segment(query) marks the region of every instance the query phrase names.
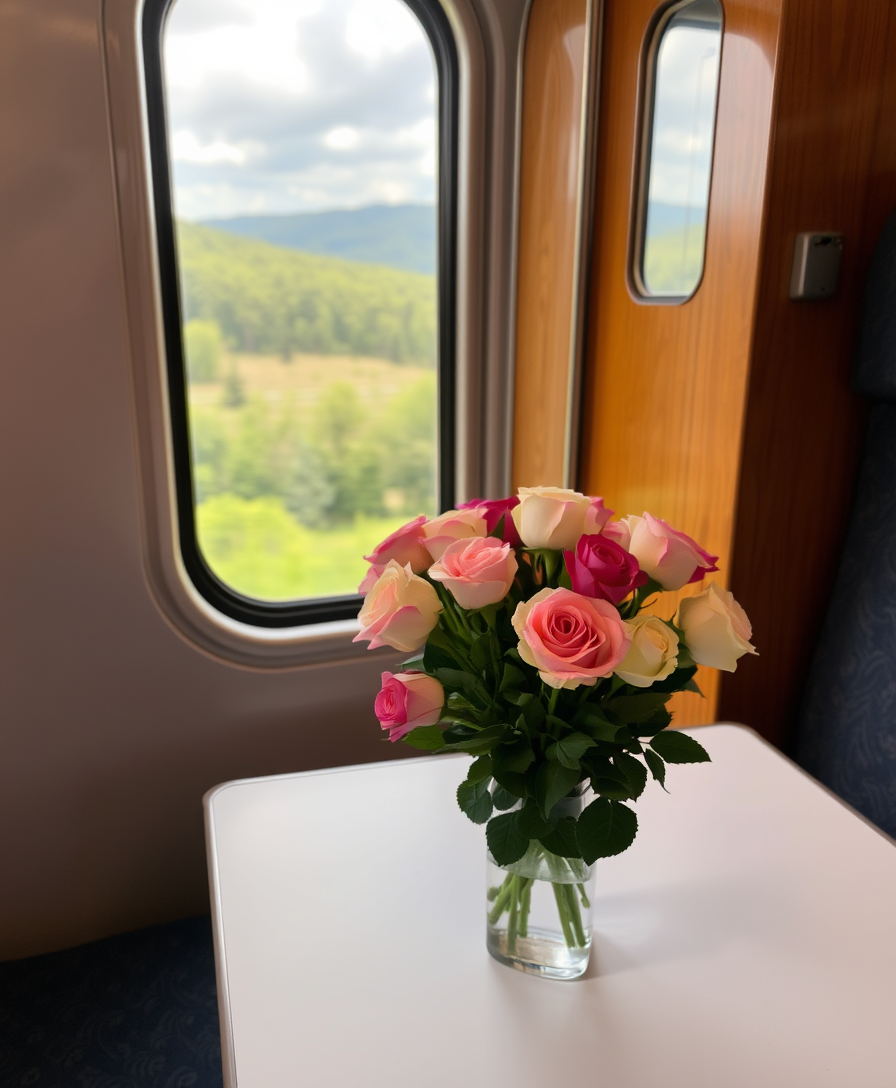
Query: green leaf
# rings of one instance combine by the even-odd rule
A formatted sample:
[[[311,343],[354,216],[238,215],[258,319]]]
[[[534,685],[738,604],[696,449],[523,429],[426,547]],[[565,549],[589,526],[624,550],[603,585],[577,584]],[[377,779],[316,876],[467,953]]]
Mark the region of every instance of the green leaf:
[[[521,833],[532,839],[540,838],[542,834],[548,834],[552,826],[541,814],[535,801],[530,799],[517,814],[518,818],[517,825]]]
[[[669,763],[694,763],[710,761],[710,756],[700,744],[690,736],[680,732],[663,732],[653,737],[650,742],[651,746],[662,759]]]
[[[524,774],[493,769],[493,775],[495,782],[510,794],[519,799],[523,799],[528,795],[527,782],[527,776]]]
[[[611,722],[599,709],[586,705],[573,715],[572,724],[581,729],[585,730],[594,740],[602,742],[615,743],[619,725]]]
[[[459,806],[472,822],[482,824],[488,820],[492,812],[492,800],[487,780],[482,780],[476,783],[462,782],[457,789],[457,801]]]
[[[694,679],[692,678],[685,684],[681,690],[693,692],[703,696],[703,692],[702,691]]]
[[[583,733],[575,732],[549,746],[545,753],[548,759],[559,763],[571,769],[579,770],[579,760],[587,749],[595,746],[595,741]]]
[[[535,758],[530,743],[525,736],[517,735],[499,745],[492,751],[492,763],[494,771],[507,771],[517,773],[524,773],[533,762]]]
[[[580,780],[581,775],[578,769],[574,770],[553,762],[545,762],[538,770],[536,782],[536,796],[541,812],[545,817],[549,817],[554,806],[576,786]]]
[[[473,755],[485,754],[491,751],[499,741],[507,727],[503,724],[477,730],[465,725],[455,724],[446,729],[443,735],[444,739],[444,748],[448,751],[463,751]]]
[[[438,751],[445,747],[444,733],[440,727],[436,725],[418,727],[412,730],[402,738],[405,743],[416,749],[426,751]]]
[[[577,838],[577,823],[575,818],[567,816],[562,818],[546,833],[538,836],[541,843],[550,851],[559,856],[570,858],[577,858],[581,856]]]
[[[479,636],[473,641],[470,652],[470,656],[473,663],[478,669],[484,671],[490,667],[491,663],[490,640],[488,634],[484,634]]]
[[[507,865],[519,860],[527,851],[529,843],[528,837],[521,832],[518,826],[518,813],[504,813],[491,819],[486,828],[486,835],[488,848],[498,865]]]
[[[510,663],[506,663],[504,669],[499,691],[504,692],[508,689],[518,687],[526,682],[526,677],[520,670]]]
[[[654,752],[648,749],[644,754],[647,765],[653,777],[665,790],[665,762]]]
[[[589,864],[600,858],[617,855],[629,847],[637,834],[637,816],[631,809],[617,801],[600,798],[591,803],[581,814],[578,821],[577,836],[582,858]]]
[[[457,668],[457,662],[448,650],[440,646],[434,645],[430,635],[430,639],[426,644],[422,658],[424,671],[432,675],[440,668]]]
[[[521,709],[528,728],[533,731],[539,730],[545,720],[545,710],[539,698],[530,695],[528,699],[517,703]]]
[[[403,671],[425,671],[424,664],[424,658],[423,654],[419,654],[403,662],[401,667]]]
[[[494,807],[500,811],[504,811],[513,807],[521,799],[507,790],[498,783],[492,794],[492,800]]]
[[[445,687],[463,690],[470,697],[477,699],[484,705],[489,704],[489,696],[481,681],[470,673],[458,669],[448,668],[437,668],[434,675]]]
[[[469,768],[466,781],[472,784],[489,779],[492,773],[491,760],[488,755],[482,755],[473,762]]]
[[[613,758],[614,763],[626,778],[631,789],[631,795],[632,799],[639,797],[645,787],[647,778],[647,768],[637,759],[628,753],[616,753]]]
[[[614,697],[606,703],[606,709],[610,710],[626,723],[635,724],[646,721],[665,705],[669,697],[667,693],[651,691],[643,694]]]

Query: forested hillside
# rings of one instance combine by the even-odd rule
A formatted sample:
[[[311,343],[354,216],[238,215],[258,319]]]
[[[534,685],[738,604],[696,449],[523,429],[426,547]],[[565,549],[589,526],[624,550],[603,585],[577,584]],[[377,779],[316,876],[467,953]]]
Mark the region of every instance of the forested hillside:
[[[378,205],[352,209],[335,209],[312,213],[269,215],[249,215],[203,221],[202,225],[284,247],[425,274],[434,274],[436,265],[436,208],[431,205],[404,204],[391,206]]]
[[[184,320],[200,319],[217,323],[230,350],[291,357],[292,353],[359,355],[432,367],[436,358],[436,280],[431,276],[289,250],[194,224],[178,222],[177,232],[185,306]]]

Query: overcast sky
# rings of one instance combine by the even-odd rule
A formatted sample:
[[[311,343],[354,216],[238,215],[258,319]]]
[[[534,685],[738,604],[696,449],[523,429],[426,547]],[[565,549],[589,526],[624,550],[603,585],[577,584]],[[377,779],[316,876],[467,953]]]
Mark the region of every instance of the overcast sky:
[[[175,0],[164,36],[167,104],[177,215],[188,219],[357,207],[376,203],[435,202],[436,93],[434,64],[426,35],[401,0]]]
[[[716,92],[718,79],[720,34],[716,31],[673,25],[664,37],[658,54],[654,122],[654,135],[651,158],[650,196],[652,200],[684,206],[705,207],[707,202],[713,139]]]

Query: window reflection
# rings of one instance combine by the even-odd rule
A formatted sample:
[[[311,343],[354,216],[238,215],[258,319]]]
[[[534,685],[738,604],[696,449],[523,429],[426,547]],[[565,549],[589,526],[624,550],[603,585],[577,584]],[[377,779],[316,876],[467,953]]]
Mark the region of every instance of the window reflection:
[[[636,270],[636,283],[642,295],[680,299],[690,297],[699,285],[703,269],[722,31],[722,10],[717,0],[700,0],[671,8],[671,15],[661,22],[654,41],[651,90],[650,128],[645,138],[646,167],[640,229],[641,251]]]
[[[170,10],[162,40],[180,284],[197,543],[217,578],[243,596],[273,602],[353,594],[366,570],[361,556],[412,516],[436,513],[437,380],[437,74],[429,39],[403,0],[177,0]]]

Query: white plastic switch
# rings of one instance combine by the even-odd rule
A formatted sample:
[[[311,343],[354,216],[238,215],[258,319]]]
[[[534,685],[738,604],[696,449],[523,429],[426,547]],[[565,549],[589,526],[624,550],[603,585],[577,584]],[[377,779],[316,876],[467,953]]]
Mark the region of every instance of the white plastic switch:
[[[836,291],[843,248],[843,235],[836,232],[804,232],[796,236],[789,294],[792,300],[819,300],[832,297]]]

